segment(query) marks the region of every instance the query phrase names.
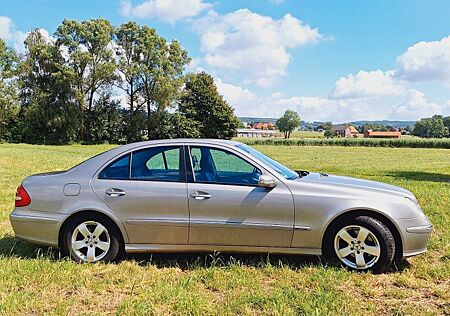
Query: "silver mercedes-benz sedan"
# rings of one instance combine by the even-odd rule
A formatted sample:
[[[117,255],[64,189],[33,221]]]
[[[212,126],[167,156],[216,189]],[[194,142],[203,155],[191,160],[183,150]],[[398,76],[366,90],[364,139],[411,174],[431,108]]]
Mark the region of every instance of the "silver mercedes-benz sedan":
[[[419,206],[418,201],[411,192],[392,185],[346,177],[292,170],[244,144],[232,141],[200,139],[176,139],[135,143],[118,147],[96,156],[66,171],[38,174],[27,177],[17,189],[14,210],[9,217],[16,236],[31,243],[59,248],[62,253],[80,262],[113,261],[122,253],[159,252],[234,252],[323,255],[351,269],[384,272],[393,261],[425,252],[432,229],[432,225]]]

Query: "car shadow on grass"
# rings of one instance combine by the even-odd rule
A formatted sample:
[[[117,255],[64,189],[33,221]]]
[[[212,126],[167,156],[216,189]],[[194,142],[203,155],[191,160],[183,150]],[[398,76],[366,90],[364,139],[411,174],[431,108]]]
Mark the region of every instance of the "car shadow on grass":
[[[7,235],[0,236],[0,257],[14,257],[28,259],[32,259],[43,258],[48,259],[57,260],[61,258],[59,251],[50,247],[41,247],[33,245],[23,241],[18,240],[11,236]]]
[[[289,255],[259,254],[221,253],[216,252],[212,253],[181,253],[147,254],[134,254],[125,256],[126,260],[133,260],[137,262],[141,265],[146,265],[150,264],[162,268],[176,267],[182,270],[191,270],[199,268],[216,267],[241,266],[258,267],[264,267],[273,266],[298,268],[310,266],[326,266],[325,262],[321,257],[317,256]]]
[[[446,174],[435,173],[418,171],[392,171],[385,174],[388,176],[399,178],[403,178],[407,180],[424,181],[439,182],[450,183],[450,175]]]
[[[178,268],[184,271],[189,271],[204,268],[237,266],[258,268],[273,267],[282,267],[294,269],[298,269],[312,267],[330,267],[335,268],[340,266],[338,262],[328,262],[319,256],[295,255],[255,254],[242,254],[236,253],[232,254],[215,252],[213,253],[182,253],[126,254],[115,263],[109,263],[114,264],[127,260],[136,262],[141,266],[151,265],[160,268]],[[0,258],[41,259],[52,261],[67,260],[67,258],[62,257],[58,250],[48,247],[41,247],[33,245],[23,241],[16,240],[13,236],[5,235],[0,238]],[[400,272],[410,267],[409,261],[402,260],[392,265],[388,273]]]

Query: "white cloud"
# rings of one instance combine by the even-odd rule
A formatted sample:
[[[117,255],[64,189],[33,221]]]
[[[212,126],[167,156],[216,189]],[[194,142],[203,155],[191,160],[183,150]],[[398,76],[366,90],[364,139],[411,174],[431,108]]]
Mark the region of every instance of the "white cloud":
[[[394,78],[394,71],[388,71],[384,72],[381,70],[374,71],[359,71],[356,75],[350,74],[345,77],[342,77],[335,82],[335,86],[330,94],[330,98],[339,99],[373,97],[391,95],[399,95],[404,93],[404,89],[400,83]]]
[[[1,38],[11,44],[17,51],[21,52],[25,51],[24,41],[28,33],[21,32],[16,30],[13,21],[8,17],[4,16],[0,16],[0,38]]]
[[[133,8],[130,0],[121,0],[119,4],[119,12],[122,16],[127,17],[129,17]]]
[[[186,67],[186,71],[191,72],[199,72],[204,71],[204,70],[201,65],[202,61],[201,58],[192,58],[190,62]]]
[[[442,105],[432,102],[428,101],[424,93],[418,90],[414,89],[409,89],[407,99],[399,104],[395,105],[392,111],[390,112],[389,117],[396,119],[411,120],[417,119],[421,117],[428,117],[437,114],[442,114],[445,109],[449,109],[449,105]]]
[[[257,98],[255,94],[247,89],[229,83],[225,83],[219,78],[215,78],[215,83],[219,92],[230,105],[234,107],[238,107],[242,108],[252,104]]]
[[[323,38],[318,29],[313,28],[289,14],[278,20],[274,20],[272,17],[256,14],[247,9],[242,9],[223,15],[211,11],[204,17],[194,22],[194,28],[201,36],[201,49],[204,54],[205,63],[215,70],[229,72],[238,72],[244,75],[244,80],[249,83],[254,83],[261,86],[270,86],[280,77],[286,75],[286,69],[292,57],[287,50],[304,45],[316,43]]]
[[[13,25],[12,20],[8,17],[4,16],[0,16],[0,38],[1,38],[6,41],[6,40],[10,40],[13,36]]]
[[[448,81],[450,77],[450,35],[438,41],[432,41],[428,42],[422,41],[408,48],[406,52],[397,58],[397,65],[398,71],[397,75],[401,78],[410,81],[440,80],[444,81]]]
[[[295,110],[299,113],[302,120],[309,121],[322,121],[343,122],[353,120],[357,120],[362,118],[369,119],[373,119],[378,118],[376,111],[374,112],[371,104],[366,101],[353,99],[339,100],[314,96],[291,96],[293,97],[276,99],[271,102],[274,109],[277,109],[277,116],[279,116],[287,109]]]
[[[124,17],[133,16],[142,19],[152,17],[172,24],[183,19],[196,16],[205,10],[211,7],[211,4],[206,3],[202,0],[146,0],[135,6],[133,6],[130,0],[123,0],[120,4],[119,11]]]
[[[365,104],[358,101],[358,106],[355,106],[355,100],[335,100],[312,96],[285,96],[280,92],[276,92],[267,97],[258,97],[254,92],[239,86],[223,82],[220,78],[215,79],[218,90],[235,110],[235,113],[239,116],[278,117],[282,115],[286,109],[290,109],[298,112],[303,120],[321,120],[325,121],[330,120],[344,120],[348,117],[367,117],[368,110]]]
[[[371,120],[388,119],[413,120],[438,114],[448,115],[450,111],[450,101],[443,105],[427,100],[424,93],[415,89],[410,89],[400,96],[382,96],[371,98],[358,98],[336,99],[317,96],[286,96],[280,92],[275,92],[266,97],[259,96],[250,90],[233,84],[225,83],[216,77],[215,81],[219,92],[235,109],[235,113],[239,116],[272,117],[280,117],[288,109],[297,111],[304,121],[321,121],[346,122],[358,120]]]

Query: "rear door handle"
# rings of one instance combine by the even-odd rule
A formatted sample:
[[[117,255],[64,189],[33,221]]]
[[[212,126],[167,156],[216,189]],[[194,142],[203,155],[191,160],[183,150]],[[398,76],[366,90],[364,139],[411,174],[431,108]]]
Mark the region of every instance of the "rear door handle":
[[[118,197],[126,195],[126,192],[120,189],[116,188],[109,188],[105,190],[105,192],[106,194],[112,197]]]
[[[211,195],[209,193],[200,191],[196,191],[192,193],[191,192],[190,196],[195,199],[197,200],[201,200],[210,199],[211,197]]]

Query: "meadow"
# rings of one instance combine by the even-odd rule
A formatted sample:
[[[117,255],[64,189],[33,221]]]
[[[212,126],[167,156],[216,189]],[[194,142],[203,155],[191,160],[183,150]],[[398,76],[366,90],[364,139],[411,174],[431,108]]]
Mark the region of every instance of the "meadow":
[[[147,315],[353,315],[363,314],[384,315],[450,315],[450,149],[364,147],[260,146],[254,147],[295,169],[313,170],[386,182],[411,190],[418,198],[423,209],[435,226],[428,253],[402,262],[385,274],[357,273],[340,268],[327,266],[320,258],[292,256],[203,254],[181,255],[149,255],[129,256],[123,261],[113,264],[77,264],[65,258],[59,258],[57,251],[36,247],[15,239],[7,217],[13,207],[15,190],[25,176],[39,172],[65,169],[89,157],[112,147],[112,145],[81,146],[44,146],[17,144],[0,144],[0,314],[8,315],[39,314],[59,315],[102,314]]]

